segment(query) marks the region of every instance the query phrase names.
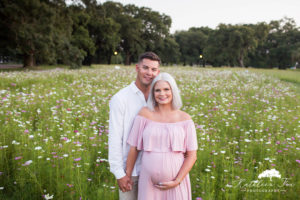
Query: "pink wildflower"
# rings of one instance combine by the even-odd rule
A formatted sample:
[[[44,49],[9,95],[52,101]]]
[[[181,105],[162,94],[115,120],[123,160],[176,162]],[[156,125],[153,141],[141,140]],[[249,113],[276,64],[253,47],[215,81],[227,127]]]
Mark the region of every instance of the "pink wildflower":
[[[18,160],[23,158],[20,156],[16,157],[15,156],[15,160]]]

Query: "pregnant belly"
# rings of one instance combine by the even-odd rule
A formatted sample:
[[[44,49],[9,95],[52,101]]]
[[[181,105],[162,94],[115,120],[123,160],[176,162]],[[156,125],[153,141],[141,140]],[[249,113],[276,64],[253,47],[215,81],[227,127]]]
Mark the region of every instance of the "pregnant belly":
[[[141,171],[141,175],[145,176],[150,178],[153,184],[157,184],[160,182],[164,182],[174,180],[174,179],[177,175],[183,163],[184,159],[184,157],[182,153],[170,152],[143,152],[142,164]]]

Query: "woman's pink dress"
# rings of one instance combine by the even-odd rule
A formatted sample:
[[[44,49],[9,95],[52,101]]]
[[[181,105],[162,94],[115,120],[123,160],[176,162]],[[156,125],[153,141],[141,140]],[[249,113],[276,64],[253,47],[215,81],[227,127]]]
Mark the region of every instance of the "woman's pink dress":
[[[163,190],[157,189],[154,185],[161,182],[171,181],[175,179],[184,161],[184,152],[189,151],[198,150],[195,126],[192,120],[188,120],[172,123],[167,123],[157,122],[138,115],[135,119],[132,129],[127,142],[132,146],[136,146],[138,150],[143,150],[142,162],[138,186],[138,200],[192,200],[190,180],[188,174],[177,187],[167,190]]]

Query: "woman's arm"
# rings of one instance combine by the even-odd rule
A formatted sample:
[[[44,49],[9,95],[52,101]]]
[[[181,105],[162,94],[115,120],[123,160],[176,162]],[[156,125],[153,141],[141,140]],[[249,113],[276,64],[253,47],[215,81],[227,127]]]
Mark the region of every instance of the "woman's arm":
[[[197,159],[197,152],[196,150],[194,151],[187,151],[186,153],[186,157],[182,166],[180,170],[177,175],[176,179],[175,180],[179,181],[179,183],[182,181],[192,168]]]
[[[128,154],[126,165],[126,175],[130,177],[131,177],[134,166],[137,158],[138,154],[137,148],[133,146],[132,147],[131,145],[130,150]]]
[[[196,150],[194,151],[187,151],[186,154],[185,159],[182,166],[179,171],[175,179],[171,181],[160,183],[157,185],[155,185],[157,188],[165,190],[178,186],[180,183],[182,181],[192,168],[197,159],[197,152]]]

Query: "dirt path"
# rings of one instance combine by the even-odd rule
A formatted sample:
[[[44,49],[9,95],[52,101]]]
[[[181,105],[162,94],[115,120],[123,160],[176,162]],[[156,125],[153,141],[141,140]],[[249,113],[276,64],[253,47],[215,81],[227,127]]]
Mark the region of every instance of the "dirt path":
[[[24,66],[20,64],[0,64],[0,69],[14,69],[21,68]]]

